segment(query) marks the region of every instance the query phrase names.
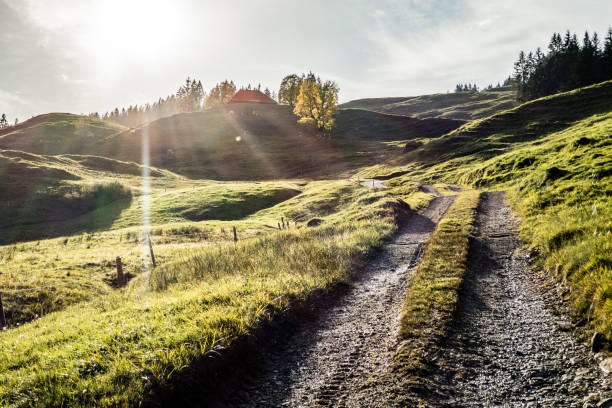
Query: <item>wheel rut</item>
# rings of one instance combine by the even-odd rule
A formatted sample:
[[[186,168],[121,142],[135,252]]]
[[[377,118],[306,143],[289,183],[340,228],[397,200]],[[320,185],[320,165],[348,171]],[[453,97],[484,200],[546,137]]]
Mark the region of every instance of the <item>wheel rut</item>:
[[[243,380],[243,385],[212,406],[248,407],[387,407],[392,405],[387,399],[389,383],[380,380],[389,372],[395,350],[400,315],[408,285],[428,239],[442,217],[454,200],[454,196],[436,197],[422,215],[413,214],[402,226],[390,244],[386,245],[381,254],[362,271],[350,289],[327,309],[317,311],[318,319],[311,321],[305,321],[268,350],[264,350],[258,357],[256,373]]]
[[[504,203],[504,192],[484,193],[476,219],[476,235],[470,246],[468,269],[461,296],[461,300],[455,323],[444,343],[436,363],[438,367],[432,377],[435,385],[425,399],[433,407],[596,407],[598,402],[608,398],[611,390],[610,377],[606,377],[598,368],[595,359],[567,328],[572,326],[563,315],[555,315],[550,308],[539,281],[528,265],[528,255],[521,250],[515,232],[518,222]]]

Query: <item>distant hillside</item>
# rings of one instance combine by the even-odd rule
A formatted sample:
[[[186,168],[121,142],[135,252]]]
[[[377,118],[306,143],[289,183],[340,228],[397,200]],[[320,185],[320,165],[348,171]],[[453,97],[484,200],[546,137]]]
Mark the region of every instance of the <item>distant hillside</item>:
[[[518,142],[533,142],[549,134],[572,126],[575,122],[597,114],[610,112],[612,108],[612,80],[599,84],[535,100],[521,105],[511,110],[502,112],[488,118],[469,123],[429,143],[405,156],[409,160],[420,160],[429,159],[438,161],[443,158],[460,157],[473,154],[482,160],[516,148]]]
[[[514,99],[514,93],[509,86],[480,92],[465,92],[427,95],[411,97],[371,98],[354,100],[341,105],[342,109],[356,108],[401,115],[412,116],[418,118],[438,118],[468,120],[483,118],[504,110],[511,109],[517,105]]]
[[[342,110],[337,117],[337,127],[331,138],[322,138],[297,123],[297,119],[289,106],[279,105],[242,104],[225,106],[201,112],[187,113],[162,118],[138,129],[129,129],[106,122],[69,114],[48,114],[30,120],[0,136],[0,148],[26,151],[38,154],[55,155],[62,154],[102,156],[129,162],[142,162],[142,136],[149,135],[151,165],[191,177],[224,180],[276,179],[307,176],[312,177],[341,173],[365,164],[372,164],[391,154],[401,152],[404,142],[411,139],[425,139],[439,136],[462,125],[463,121],[434,119],[423,120],[362,110]]]
[[[97,154],[97,148],[103,139],[126,129],[125,127],[109,122],[78,115],[63,113],[50,113],[35,117],[15,126],[0,131],[0,149],[19,150],[37,154],[50,155],[69,153],[80,154]]]
[[[46,156],[11,150],[0,150],[0,244],[13,241],[43,236],[56,236],[61,233],[52,223],[69,220],[121,200],[121,205],[116,206],[113,214],[107,212],[100,226],[108,226],[131,203],[133,193],[130,185],[138,186],[142,170],[140,165],[101,157],[89,156]],[[155,178],[173,180],[178,178],[170,173],[153,168],[150,174]],[[83,225],[84,229],[93,221],[88,221]]]
[[[335,135],[341,138],[356,138],[373,140],[395,140],[425,138],[436,138],[465,124],[466,122],[462,120],[433,118],[419,119],[412,117],[400,115],[387,114],[361,109],[343,109],[337,117]]]

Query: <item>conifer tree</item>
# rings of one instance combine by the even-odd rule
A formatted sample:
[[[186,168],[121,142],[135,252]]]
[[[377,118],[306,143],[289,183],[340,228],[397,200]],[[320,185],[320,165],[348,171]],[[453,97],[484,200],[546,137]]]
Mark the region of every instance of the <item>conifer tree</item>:
[[[606,58],[606,44],[611,44],[609,53],[612,54],[612,29],[608,35],[610,39],[604,42],[603,50],[600,49],[600,42],[597,33],[591,35],[585,31],[582,42],[578,42],[578,37],[569,31],[565,32],[563,39],[559,33],[554,33],[548,46],[549,54],[544,54],[538,49],[535,54],[530,53],[526,56],[522,50],[514,66],[514,81],[517,93],[517,98],[522,101],[573,89],[606,80],[612,79],[612,65]]]

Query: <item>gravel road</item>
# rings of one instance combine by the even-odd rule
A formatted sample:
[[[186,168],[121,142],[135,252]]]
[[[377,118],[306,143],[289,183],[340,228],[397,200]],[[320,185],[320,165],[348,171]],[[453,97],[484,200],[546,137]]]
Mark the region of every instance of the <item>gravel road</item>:
[[[483,194],[476,221],[477,233],[469,252],[469,266],[457,319],[437,363],[439,368],[433,377],[436,385],[425,398],[433,406],[456,407],[594,407],[610,396],[611,380],[597,366],[597,361],[584,346],[576,341],[571,323],[562,315],[552,313],[542,287],[542,283],[528,266],[528,254],[521,250],[514,231],[519,221],[504,202],[503,191]]]
[[[214,406],[249,407],[323,407],[388,407],[386,383],[375,380],[388,373],[395,349],[399,320],[408,283],[419,260],[425,244],[441,218],[453,201],[455,197],[438,197],[433,200],[427,210],[421,215],[413,214],[404,224],[393,240],[383,251],[360,275],[352,287],[328,309],[319,311],[319,318],[315,321],[306,321],[284,339],[280,339],[273,349],[261,352],[256,373],[243,381],[243,385]]]

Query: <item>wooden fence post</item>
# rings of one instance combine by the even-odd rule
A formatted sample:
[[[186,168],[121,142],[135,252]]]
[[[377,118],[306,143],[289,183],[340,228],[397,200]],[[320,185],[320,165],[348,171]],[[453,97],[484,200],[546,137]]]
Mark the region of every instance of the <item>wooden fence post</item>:
[[[153,249],[151,238],[150,234],[147,234],[148,239],[148,243],[150,251],[150,254],[152,261],[153,268],[157,267],[156,266],[156,262]]]
[[[281,230],[281,226],[279,221],[278,225],[278,229]]]
[[[238,240],[236,227],[234,225],[233,228],[233,236],[234,242],[237,242]]]
[[[7,326],[4,312],[1,295],[2,294],[0,291],[0,329],[1,329]]]
[[[281,217],[282,228],[285,229],[285,224],[284,217]]]
[[[121,258],[116,256],[117,279],[118,286],[122,286],[125,285],[125,277],[123,273],[122,262]]]

